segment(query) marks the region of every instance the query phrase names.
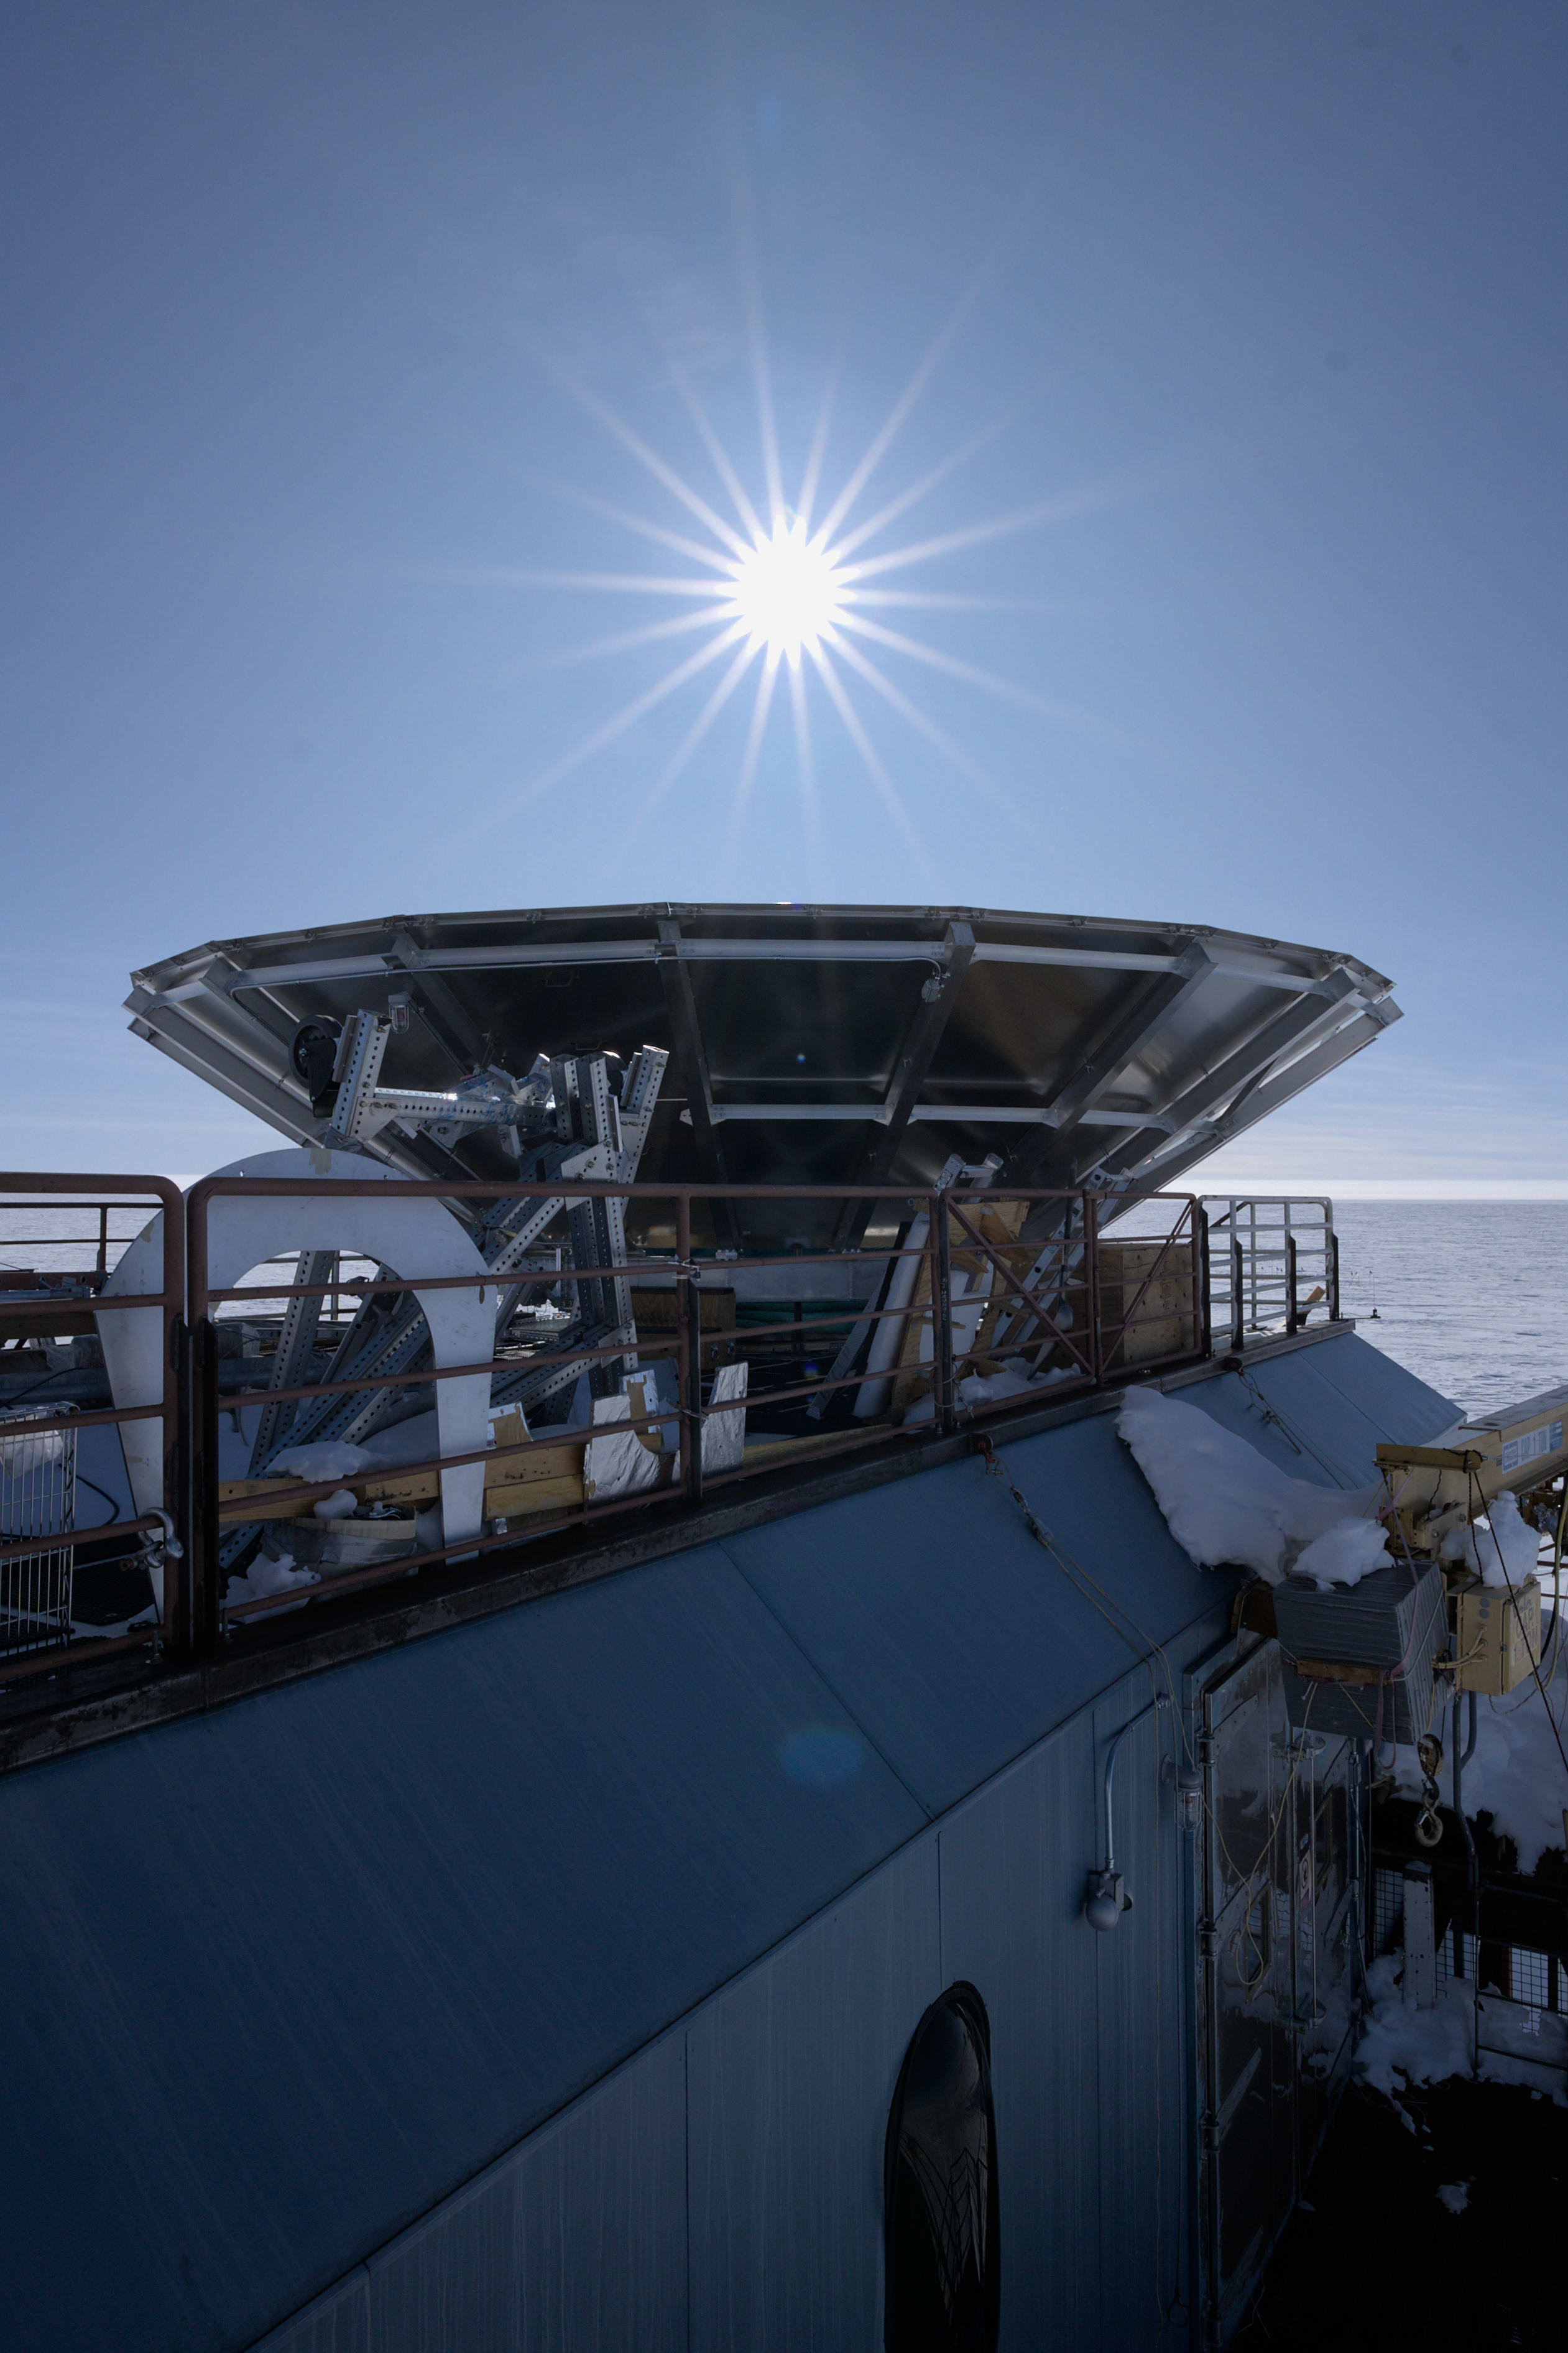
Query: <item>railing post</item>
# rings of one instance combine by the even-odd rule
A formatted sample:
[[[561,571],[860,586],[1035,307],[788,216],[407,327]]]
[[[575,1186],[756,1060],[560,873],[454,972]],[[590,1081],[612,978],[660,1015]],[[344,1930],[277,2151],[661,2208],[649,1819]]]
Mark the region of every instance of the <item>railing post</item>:
[[[1325,1223],[1325,1261],[1328,1310],[1331,1320],[1337,1324],[1341,1319],[1340,1257],[1337,1233],[1331,1224]]]
[[[702,1501],[701,1294],[691,1261],[690,1209],[689,1196],[683,1191],[677,1199],[677,1306],[683,1486],[688,1502],[695,1506]]]
[[[1231,1331],[1230,1337],[1230,1352],[1239,1356],[1243,1352],[1245,1334],[1245,1311],[1244,1286],[1245,1277],[1243,1247],[1238,1234],[1233,1232],[1230,1246]]]
[[[182,1556],[177,1561],[164,1549],[163,1639],[171,1655],[187,1654],[192,1647],[191,1601],[196,1546],[195,1473],[196,1435],[192,1335],[184,1317],[173,1319],[164,1338],[175,1403],[174,1442],[165,1460],[165,1501],[182,1548]]]
[[[1098,1253],[1098,1205],[1096,1197],[1085,1191],[1080,1197],[1086,1291],[1086,1302],[1089,1323],[1089,1354],[1092,1381],[1098,1388],[1103,1380],[1103,1363],[1100,1271]]]
[[[193,1431],[195,1461],[193,1476],[190,1616],[193,1648],[199,1653],[210,1652],[217,1647],[220,1625],[218,1485],[219,1429],[216,1329],[211,1315],[204,1316],[192,1332]]]
[[[1296,1235],[1288,1228],[1285,1235],[1287,1326],[1287,1334],[1293,1335],[1300,1331],[1300,1320],[1298,1301],[1298,1246]]]
[[[945,1197],[940,1193],[931,1196],[928,1227],[932,1317],[931,1336],[933,1402],[938,1427],[948,1435],[957,1428],[956,1383],[952,1307],[951,1238]]]
[[[1201,1203],[1193,1204],[1194,1222],[1194,1256],[1195,1291],[1194,1341],[1198,1352],[1205,1360],[1213,1356],[1213,1332],[1209,1219]]]

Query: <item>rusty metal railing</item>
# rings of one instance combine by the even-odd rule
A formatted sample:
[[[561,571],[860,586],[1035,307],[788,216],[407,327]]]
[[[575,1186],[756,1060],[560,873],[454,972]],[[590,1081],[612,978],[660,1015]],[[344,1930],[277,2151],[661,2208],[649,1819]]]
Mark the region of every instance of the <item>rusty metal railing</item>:
[[[92,1250],[93,1264],[80,1271],[0,1267],[1,1317],[8,1338],[95,1328],[100,1316],[130,1311],[157,1311],[162,1320],[162,1389],[157,1402],[29,1415],[26,1426],[29,1440],[156,1419],[160,1427],[160,1505],[113,1524],[114,1538],[149,1537],[162,1560],[163,1603],[159,1623],[116,1636],[74,1640],[56,1647],[30,1646],[19,1655],[0,1654],[0,1683],[57,1670],[68,1655],[73,1663],[177,1641],[181,1609],[180,1541],[176,1531],[188,1516],[188,1501],[182,1492],[184,1451],[181,1436],[189,1393],[184,1355],[185,1227],[184,1199],[177,1186],[157,1176],[37,1173],[0,1176],[0,1210],[9,1217],[39,1211],[79,1213],[92,1228],[84,1235],[0,1233],[0,1254],[33,1247],[58,1254],[73,1248]],[[110,1212],[116,1203],[162,1212],[161,1287],[155,1292],[107,1293]],[[0,1530],[0,1568],[22,1563],[39,1549],[38,1535],[5,1542]],[[103,1526],[57,1531],[51,1548],[72,1551],[103,1540]],[[7,1410],[30,1392],[0,1394],[0,1431]],[[30,1384],[33,1390],[45,1386],[47,1375]]]
[[[598,1500],[585,1486],[582,1503],[444,1540],[291,1589],[228,1600],[219,1561],[226,1534],[256,1522],[257,1493],[219,1498],[216,1477],[197,1478],[200,1506],[192,1526],[193,1635],[203,1645],[253,1620],[548,1536],[590,1532],[629,1513],[666,1512],[778,1469],[990,1419],[1026,1404],[1202,1356],[1208,1344],[1201,1212],[1193,1196],[1147,1196],[1164,1211],[1163,1230],[1141,1242],[1126,1230],[1134,1198],[1033,1190],[910,1193],[907,1187],[626,1186],[575,1180],[519,1185],[328,1178],[204,1179],[187,1204],[197,1461],[216,1462],[216,1310],[255,1296],[244,1287],[215,1287],[208,1279],[207,1208],[222,1196],[436,1200],[451,1207],[561,1198],[662,1208],[675,1245],[623,1261],[559,1266],[547,1280],[562,1291],[614,1278],[674,1291],[671,1329],[591,1345],[539,1345],[525,1356],[528,1369],[673,1362],[678,1402],[658,1402],[615,1422],[616,1432],[679,1431],[667,1482]],[[737,1399],[705,1388],[702,1359],[718,1345],[700,1316],[704,1282],[807,1269],[816,1284],[832,1267],[867,1267],[880,1269],[871,1298],[795,1317],[784,1329],[801,1371]],[[793,1201],[894,1208],[898,1237],[889,1247],[700,1260],[692,1253],[693,1205]],[[591,1427],[549,1425],[522,1438],[395,1466],[370,1481],[351,1473],[290,1483],[288,1504],[305,1507],[363,1484],[417,1486],[459,1468],[517,1466],[592,1439]],[[340,1395],[429,1391],[441,1382],[517,1366],[493,1358],[223,1392],[225,1413]],[[719,1418],[805,1405],[826,1403],[825,1428],[754,1449],[754,1459],[716,1470],[705,1467],[702,1430]],[[336,1277],[331,1289],[349,1298],[503,1287],[495,1274],[429,1275],[401,1267],[394,1276]],[[810,1365],[816,1339],[897,1326],[892,1359],[879,1375],[858,1358],[825,1372]],[[874,1388],[879,1379],[895,1391],[895,1410],[832,1427],[833,1398]],[[280,1295],[326,1294],[327,1283],[268,1284]],[[1115,1208],[1118,1239],[1102,1239],[1101,1208]],[[910,1271],[901,1298],[892,1298],[897,1269]]]
[[[204,1178],[186,1198],[156,1177],[0,1176],[0,1206],[68,1204],[98,1222],[79,1241],[93,1260],[73,1278],[71,1310],[79,1319],[139,1308],[160,1315],[163,1369],[159,1400],[71,1410],[72,1430],[158,1420],[161,1509],[120,1522],[115,1535],[175,1538],[164,1555],[163,1617],[152,1632],[176,1656],[208,1653],[258,1619],[332,1601],[450,1563],[479,1563],[542,1538],[590,1541],[618,1527],[696,1510],[710,1494],[873,1446],[896,1448],[1205,1356],[1210,1347],[1205,1224],[1194,1197],[958,1187],[623,1185],[557,1177],[539,1183],[416,1181],[368,1173],[364,1177]],[[471,1238],[508,1204],[555,1199],[563,1233],[570,1203],[618,1200],[642,1240],[625,1259],[574,1264],[569,1247],[539,1264],[455,1272],[363,1261],[363,1274],[303,1251],[291,1269],[268,1243],[265,1315],[236,1364],[233,1314],[258,1305],[254,1267],[231,1282],[213,1279],[213,1205],[233,1199],[439,1204]],[[360,1449],[370,1466],[320,1478],[269,1472],[222,1477],[219,1420],[247,1437],[268,1409],[283,1436],[326,1399],[395,1398],[405,1419],[451,1382],[574,1373],[618,1399],[614,1420],[508,1423],[481,1446],[422,1449],[416,1461]],[[266,1377],[267,1327],[303,1299],[367,1303],[395,1296],[489,1292],[508,1303],[493,1339],[459,1363],[405,1357],[377,1370],[331,1325],[338,1356]],[[874,1214],[872,1240],[857,1249],[705,1253],[692,1245],[723,1201],[742,1231],[749,1204],[812,1202]],[[348,1490],[357,1528],[399,1526],[398,1549],[360,1564],[331,1554],[342,1540],[321,1534],[316,1582],[253,1587],[246,1559],[280,1565],[289,1542],[268,1521],[321,1529],[315,1505]],[[133,1201],[163,1212],[156,1291],[108,1290],[110,1205]],[[16,1268],[0,1314],[57,1332],[65,1303],[46,1274]],[[590,1476],[591,1447],[611,1434],[641,1441],[655,1466],[627,1491]],[[449,1473],[485,1467],[474,1525],[420,1520]],[[142,1630],[13,1662],[0,1659],[0,1678],[145,1645]],[[631,1321],[606,1334],[571,1324],[572,1299],[602,1300],[621,1282],[637,1305]],[[505,1336],[523,1283],[569,1312],[524,1305],[521,1336]],[[742,1393],[719,1375],[724,1357],[746,1365]],[[549,1254],[552,1225],[532,1245]]]

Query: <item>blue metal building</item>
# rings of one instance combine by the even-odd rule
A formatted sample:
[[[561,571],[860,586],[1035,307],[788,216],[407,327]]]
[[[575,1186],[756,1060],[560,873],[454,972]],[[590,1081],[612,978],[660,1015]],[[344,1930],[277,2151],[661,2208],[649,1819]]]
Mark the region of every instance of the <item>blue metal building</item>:
[[[450,2353],[877,2347],[882,2342],[885,2145],[901,2062],[926,2009],[959,1980],[977,1989],[989,2021],[1004,2348],[1112,2348],[1215,2342],[1266,2253],[1349,2050],[1322,2041],[1314,2095],[1247,2165],[1259,2219],[1228,2246],[1215,2185],[1268,2080],[1254,2054],[1225,2076],[1226,1994],[1205,1984],[1205,1831],[1179,1788],[1210,1728],[1202,1694],[1250,1657],[1256,1702],[1267,1642],[1231,1631],[1233,1581],[1184,1557],[1098,1397],[1001,1440],[997,1459],[1058,1542],[1048,1553],[977,1457],[815,1504],[544,1599],[0,1778],[0,2103],[6,2119],[0,2238],[7,2345],[83,2353]],[[1247,1379],[1205,1366],[1180,1391],[1299,1476],[1364,1483],[1379,1439],[1426,1440],[1452,1418],[1448,1405],[1342,1327],[1248,1353]],[[1117,1861],[1134,1903],[1109,1936],[1085,1924],[1085,1875],[1100,1862],[1109,1743],[1124,1727],[1113,1788]]]

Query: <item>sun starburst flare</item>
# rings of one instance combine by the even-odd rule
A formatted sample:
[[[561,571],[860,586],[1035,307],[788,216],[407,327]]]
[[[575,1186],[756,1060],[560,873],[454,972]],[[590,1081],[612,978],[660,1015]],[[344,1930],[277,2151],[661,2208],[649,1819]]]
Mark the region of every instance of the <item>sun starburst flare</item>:
[[[745,627],[751,650],[763,649],[775,665],[782,656],[797,667],[804,649],[815,655],[825,638],[831,638],[841,617],[844,587],[830,549],[806,540],[804,523],[797,518],[791,523],[780,517],[769,536],[758,535],[752,549],[733,567],[733,596],[728,609]]]
[[[815,832],[817,778],[808,702],[820,691],[888,813],[911,845],[917,839],[888,762],[873,740],[850,690],[869,693],[972,784],[987,784],[970,756],[869,656],[872,644],[929,671],[1070,727],[1109,733],[1093,720],[871,617],[897,607],[926,614],[1040,609],[1034,600],[889,586],[888,575],[1077,516],[1126,495],[1127,485],[1089,490],[1016,508],[883,550],[869,545],[995,436],[1005,418],[973,436],[858,522],[854,512],[952,336],[950,321],[813,529],[813,514],[825,467],[833,399],[824,400],[794,508],[787,506],[764,350],[754,339],[753,367],[765,494],[754,501],[685,375],[672,368],[672,381],[699,436],[733,522],[597,396],[577,383],[564,387],[685,511],[680,530],[584,492],[552,484],[564,497],[698,566],[692,573],[514,571],[490,576],[573,591],[679,599],[688,607],[675,617],[614,633],[551,658],[551,664],[595,659],[668,639],[697,638],[698,644],[531,783],[529,798],[560,782],[728,656],[724,670],[655,779],[633,829],[639,831],[689,765],[752,665],[760,666],[731,800],[731,849],[738,842],[774,710],[788,710],[803,814]],[[791,681],[788,696],[774,701],[781,665]]]

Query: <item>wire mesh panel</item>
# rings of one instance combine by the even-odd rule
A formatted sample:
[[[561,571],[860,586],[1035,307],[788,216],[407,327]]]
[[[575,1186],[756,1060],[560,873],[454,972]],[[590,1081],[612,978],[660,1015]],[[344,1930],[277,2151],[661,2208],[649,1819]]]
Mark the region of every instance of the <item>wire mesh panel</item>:
[[[1460,1978],[1467,1985],[1474,1987],[1478,1980],[1479,1941],[1474,1935],[1467,1933],[1455,1921],[1437,1941],[1436,1958],[1437,1989],[1440,1994],[1452,1978]]]
[[[60,1408],[52,1406],[0,1413],[0,1546],[38,1537],[39,1549],[0,1560],[0,1655],[12,1655],[63,1644],[69,1640],[73,1546],[65,1540],[76,1525],[76,1431],[30,1429],[28,1425],[58,1419]]]
[[[1400,1872],[1378,1865],[1373,1869],[1370,1946],[1372,1957],[1376,1957],[1397,1949],[1403,1941],[1404,1880]]]

